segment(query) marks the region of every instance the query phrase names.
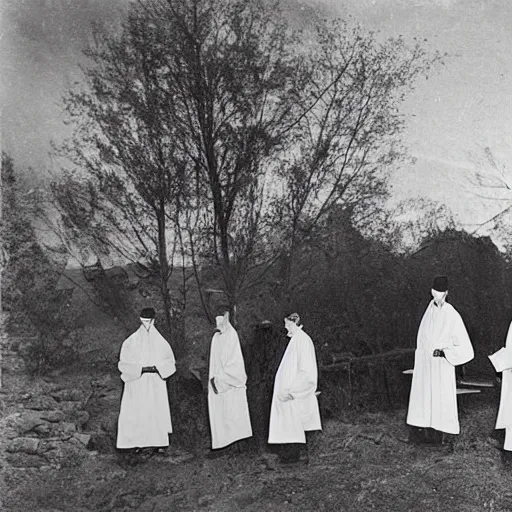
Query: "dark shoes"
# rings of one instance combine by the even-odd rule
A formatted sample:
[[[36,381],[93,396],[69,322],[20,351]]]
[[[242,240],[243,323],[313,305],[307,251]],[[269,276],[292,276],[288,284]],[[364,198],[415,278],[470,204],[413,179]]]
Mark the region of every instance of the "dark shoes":
[[[449,436],[443,432],[430,428],[423,428],[411,427],[409,431],[409,442],[416,444],[426,444],[436,446],[441,446],[449,444]]]
[[[283,459],[279,459],[279,463],[283,465],[304,465],[309,463],[309,459],[307,455],[306,453],[306,455],[302,455],[298,458],[288,459],[287,458]]]
[[[279,462],[282,464],[307,464],[309,460],[307,448],[304,444],[294,443],[281,445],[279,453]]]
[[[167,448],[161,447],[150,447],[148,448],[136,448],[122,451],[121,456],[124,463],[130,466],[137,465],[146,462],[154,456],[165,457],[168,453]]]

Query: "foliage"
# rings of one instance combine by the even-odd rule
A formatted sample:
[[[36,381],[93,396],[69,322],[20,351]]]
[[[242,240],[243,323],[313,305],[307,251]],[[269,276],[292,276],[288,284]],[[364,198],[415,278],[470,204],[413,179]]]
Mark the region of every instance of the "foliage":
[[[67,310],[66,297],[54,288],[59,275],[54,264],[50,261],[37,240],[34,230],[28,217],[16,185],[16,174],[13,162],[7,155],[3,154],[2,163],[4,198],[6,205],[4,216],[4,243],[10,260],[4,272],[5,278],[2,283],[2,292],[9,315],[7,327],[11,333],[30,335],[29,340],[21,346],[21,353],[29,370],[34,373],[42,373],[71,362],[76,356],[75,345],[76,337],[80,334],[73,329],[73,320]]]
[[[341,210],[330,215],[329,220],[315,239],[315,245],[302,248],[297,257],[294,277],[299,285],[287,312],[270,308],[264,314],[277,325],[281,324],[283,314],[295,309],[300,314],[306,331],[315,342],[320,367],[355,357],[375,355],[398,349],[415,348],[418,326],[430,298],[431,279],[438,274],[447,274],[450,282],[449,300],[461,314],[475,349],[475,359],[464,368],[470,374],[493,378],[495,373],[486,356],[503,346],[508,326],[512,318],[509,289],[512,275],[503,256],[489,238],[472,236],[450,228],[439,232],[435,231],[413,251],[397,253],[386,244],[374,238],[366,238],[355,228],[350,214]],[[357,364],[347,365],[320,372],[323,408],[331,414],[339,414],[344,406],[364,407],[403,406],[407,401],[411,381],[400,372],[413,366],[412,352],[388,363]],[[254,300],[270,305],[272,301],[272,288],[262,289],[263,295]]]

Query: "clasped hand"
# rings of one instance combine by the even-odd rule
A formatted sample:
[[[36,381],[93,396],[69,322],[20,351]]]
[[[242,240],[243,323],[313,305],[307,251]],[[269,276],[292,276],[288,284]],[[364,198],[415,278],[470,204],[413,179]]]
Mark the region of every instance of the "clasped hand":
[[[445,357],[445,354],[443,350],[439,349],[435,349],[433,353],[433,357]]]

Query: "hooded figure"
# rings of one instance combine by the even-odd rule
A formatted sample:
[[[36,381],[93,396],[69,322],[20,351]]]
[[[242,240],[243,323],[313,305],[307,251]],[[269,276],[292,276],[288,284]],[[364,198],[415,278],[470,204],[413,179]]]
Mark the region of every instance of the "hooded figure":
[[[290,339],[275,376],[273,395],[270,415],[269,436],[268,443],[273,444],[306,444],[306,431],[322,430],[318,402],[316,394],[318,374],[315,350],[312,340],[301,328],[299,314],[294,313],[285,318],[285,325]]]
[[[144,308],[140,314],[141,325],[137,331],[124,341],[121,349],[118,367],[125,385],[121,403],[118,426],[117,448],[122,449],[152,447],[165,447],[169,445],[169,439],[168,434],[172,433],[172,428],[170,410],[165,379],[174,374],[176,370],[174,354],[168,342],[163,338],[154,325],[155,311],[151,308]]]
[[[496,429],[505,429],[505,434],[504,451],[512,451],[512,323],[509,328],[506,340],[506,346],[494,354],[489,357],[497,372],[502,372],[502,382],[500,403],[496,425]]]
[[[252,431],[246,393],[246,384],[247,378],[238,334],[229,321],[229,312],[223,310],[223,314],[216,317],[217,332],[213,336],[211,343],[209,369],[208,397],[209,415],[212,439],[212,449],[224,448],[236,441],[247,438],[252,436]]]
[[[455,367],[469,362],[474,356],[473,348],[462,318],[452,305],[446,302],[448,283],[446,276],[435,277],[431,292],[433,297],[426,310],[421,321],[417,337],[417,344],[407,419],[407,423],[416,427],[431,428],[444,433],[456,434],[460,432],[457,408]]]

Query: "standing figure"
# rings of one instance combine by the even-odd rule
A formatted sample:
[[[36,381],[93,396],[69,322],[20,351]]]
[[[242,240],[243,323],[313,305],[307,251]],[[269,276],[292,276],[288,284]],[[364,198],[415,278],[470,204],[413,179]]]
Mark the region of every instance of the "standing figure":
[[[434,279],[431,293],[433,298],[424,313],[417,336],[417,344],[407,419],[407,423],[413,426],[433,429],[442,433],[458,434],[460,430],[457,407],[455,367],[469,362],[474,356],[473,348],[462,318],[452,305],[446,302],[448,290],[448,281],[446,276],[439,276]]]
[[[284,321],[290,340],[283,356],[275,377],[270,417],[269,434],[269,444],[282,444],[280,457],[282,462],[296,462],[300,460],[300,449],[306,442],[306,431],[321,430],[321,422],[316,392],[317,388],[318,372],[314,345],[311,339],[302,329],[298,313],[291,313]]]
[[[252,431],[246,393],[246,383],[247,379],[242,352],[237,332],[229,321],[229,312],[224,308],[221,315],[216,316],[217,331],[213,336],[211,343],[208,384],[208,399],[209,413],[212,441],[212,449],[217,449],[225,447],[236,441],[247,438],[252,436]]]
[[[508,331],[505,348],[500,349],[499,351],[489,357],[497,372],[502,372],[501,394],[500,403],[496,425],[495,429],[505,429],[504,451],[512,452],[512,323]]]
[[[118,367],[125,385],[121,403],[118,425],[117,448],[123,449],[153,447],[157,448],[169,446],[169,435],[172,431],[171,415],[165,379],[174,374],[176,370],[174,354],[169,344],[158,331],[154,325],[155,313],[154,308],[144,308],[140,315],[141,325],[137,331],[124,341],[121,349]]]

